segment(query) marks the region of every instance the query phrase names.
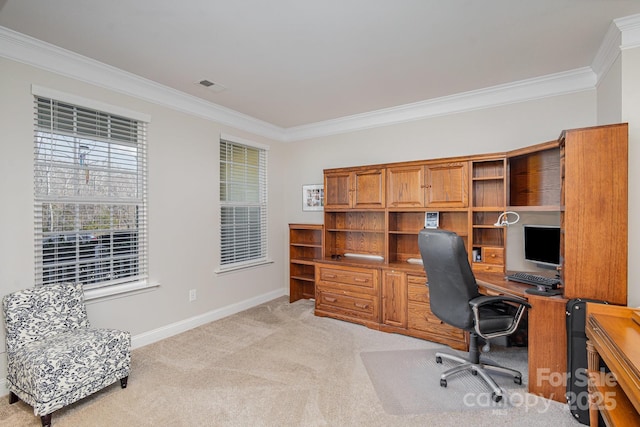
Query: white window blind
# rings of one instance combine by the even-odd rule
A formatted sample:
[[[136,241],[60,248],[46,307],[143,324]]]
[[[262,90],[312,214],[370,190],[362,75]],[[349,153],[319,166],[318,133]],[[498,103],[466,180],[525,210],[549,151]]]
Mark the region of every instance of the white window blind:
[[[146,122],[35,95],[34,167],[34,193],[36,286],[67,281],[82,282],[87,289],[147,280],[147,219]]]
[[[221,139],[220,144],[220,158],[221,256],[220,264],[222,269],[233,268],[265,262],[267,258],[267,181],[266,176],[267,150]]]

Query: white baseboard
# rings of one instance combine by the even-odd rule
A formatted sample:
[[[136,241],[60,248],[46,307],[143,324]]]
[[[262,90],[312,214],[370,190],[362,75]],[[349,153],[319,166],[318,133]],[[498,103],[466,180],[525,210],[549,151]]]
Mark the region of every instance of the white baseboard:
[[[136,335],[132,337],[132,349],[139,348],[170,337],[202,325],[237,313],[256,306],[287,294],[285,289],[280,289],[259,296],[230,305],[187,319]],[[0,380],[0,397],[9,394],[5,378]]]
[[[132,349],[139,348],[170,337],[202,325],[237,313],[269,301],[287,294],[285,289],[280,289],[261,295],[230,305],[190,318],[149,331],[132,337]]]

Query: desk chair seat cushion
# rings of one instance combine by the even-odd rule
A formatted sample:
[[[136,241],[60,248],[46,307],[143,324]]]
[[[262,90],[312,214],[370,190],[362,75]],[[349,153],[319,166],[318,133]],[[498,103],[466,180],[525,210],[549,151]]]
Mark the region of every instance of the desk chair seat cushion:
[[[35,415],[43,416],[87,396],[120,379],[128,377],[130,368],[130,332],[109,329],[93,329],[89,327],[81,284],[56,284],[14,292],[4,297],[3,306],[7,336],[7,384],[9,391],[34,408]]]

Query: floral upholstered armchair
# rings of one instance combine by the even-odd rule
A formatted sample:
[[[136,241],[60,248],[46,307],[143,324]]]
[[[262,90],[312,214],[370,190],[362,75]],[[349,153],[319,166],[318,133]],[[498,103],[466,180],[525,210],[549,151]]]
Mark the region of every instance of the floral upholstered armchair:
[[[40,416],[43,426],[49,426],[54,411],[81,399],[119,380],[122,388],[126,388],[130,367],[130,333],[118,330],[90,328],[85,306],[82,284],[65,283],[51,285],[14,292],[2,298],[6,330],[7,368],[7,386],[10,392],[10,403],[15,403],[19,399],[32,406],[36,416]]]

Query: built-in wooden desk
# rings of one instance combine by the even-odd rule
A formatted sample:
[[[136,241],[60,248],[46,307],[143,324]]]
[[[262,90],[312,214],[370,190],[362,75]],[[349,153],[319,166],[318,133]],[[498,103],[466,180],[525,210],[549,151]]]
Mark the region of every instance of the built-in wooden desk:
[[[567,353],[566,319],[565,315],[567,300],[560,296],[549,297],[526,294],[525,290],[532,286],[506,280],[504,274],[498,273],[474,272],[476,280],[482,292],[491,295],[513,295],[526,298],[532,306],[528,313],[528,392],[560,402],[566,402]]]
[[[489,295],[511,295],[528,298],[529,294],[525,294],[525,290],[531,288],[531,285],[506,280],[504,273],[486,272],[474,272],[474,275],[479,286],[485,289],[485,293]]]
[[[640,323],[640,310],[626,307],[596,304],[587,304],[587,318],[586,327],[588,359],[590,425],[598,426],[598,409],[607,425],[612,426],[620,425],[629,426],[640,426]],[[599,371],[601,358],[612,373],[609,374]]]

